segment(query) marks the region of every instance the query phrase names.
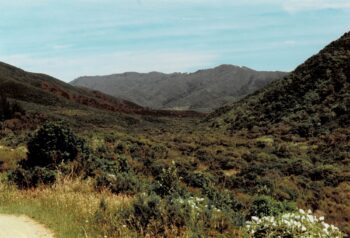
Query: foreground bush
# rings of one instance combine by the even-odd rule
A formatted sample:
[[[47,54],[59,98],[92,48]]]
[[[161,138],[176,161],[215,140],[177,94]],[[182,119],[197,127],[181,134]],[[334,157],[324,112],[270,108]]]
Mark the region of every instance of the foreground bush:
[[[140,191],[142,186],[141,182],[139,180],[134,174],[130,173],[122,172],[123,173],[111,174],[103,174],[96,177],[96,181],[95,185],[97,189],[109,189],[112,193],[116,193],[117,194],[122,193],[128,195],[133,195]]]
[[[56,180],[56,174],[60,169],[69,171],[71,170],[64,165],[68,162],[71,162],[78,159],[78,155],[84,151],[84,143],[67,127],[61,124],[51,123],[47,123],[43,125],[29,141],[27,145],[28,149],[27,159],[23,160],[18,164],[18,168],[8,174],[9,181],[15,184],[20,188],[25,188],[36,187],[43,184],[49,185],[54,183]]]
[[[277,201],[271,197],[269,196],[257,196],[253,201],[249,211],[249,217],[255,216],[261,218],[259,217],[270,216],[275,216],[286,212],[290,212],[297,209],[293,202],[281,202]]]
[[[28,157],[24,164],[28,167],[40,166],[41,167],[49,167],[53,168],[57,166],[62,163],[72,161],[78,158],[78,152],[81,152],[83,145],[83,141],[76,136],[70,129],[62,124],[56,123],[47,123],[42,126],[30,140],[27,145],[28,149]]]
[[[156,181],[153,187],[153,191],[157,194],[163,197],[171,195],[175,195],[175,196],[186,193],[184,189],[180,184],[180,179],[181,179],[177,171],[177,169],[174,163],[166,169],[162,169],[162,170],[158,176],[156,177]]]
[[[210,234],[217,236],[224,235],[225,238],[227,234],[232,234],[238,230],[235,224],[235,214],[226,212],[211,205],[207,199],[198,197],[174,197],[170,196],[163,198],[155,194],[140,194],[134,201],[129,208],[118,212],[122,214],[120,220],[125,221],[129,229],[137,231],[141,236],[162,237],[206,237],[203,235]]]
[[[268,237],[275,238],[279,237],[292,238],[341,238],[345,236],[337,227],[328,224],[324,222],[324,217],[318,218],[312,215],[311,211],[307,212],[307,213],[300,209],[299,212],[287,213],[277,216],[267,216],[260,218],[253,216],[251,222],[247,222],[246,228],[251,237],[256,238],[261,238]]]
[[[9,181],[15,184],[20,188],[24,189],[32,187],[37,187],[37,186],[45,184],[45,185],[49,185],[53,184],[56,180],[57,175],[55,171],[50,170],[46,168],[38,167],[28,170],[27,170],[20,167],[15,170],[10,172],[8,176]]]

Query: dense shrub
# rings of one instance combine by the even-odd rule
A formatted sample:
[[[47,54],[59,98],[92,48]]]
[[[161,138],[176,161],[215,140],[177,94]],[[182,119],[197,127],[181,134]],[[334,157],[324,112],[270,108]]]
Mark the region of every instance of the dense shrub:
[[[226,190],[222,191],[215,188],[211,186],[205,186],[202,190],[202,192],[203,196],[207,197],[210,204],[220,209],[228,211],[236,211],[240,210],[243,206],[233,195],[232,193]]]
[[[274,192],[275,188],[274,181],[265,176],[268,170],[266,163],[262,169],[262,165],[258,166],[259,165],[254,165],[250,168],[243,169],[240,173],[232,177],[230,181],[227,182],[227,186],[230,188],[238,188],[242,190],[251,194],[261,194],[270,195]]]
[[[157,145],[153,145],[150,149],[151,153],[150,155],[152,158],[159,159],[166,159],[168,155],[169,151],[168,150],[165,146],[158,144]]]
[[[97,189],[104,189],[104,188],[108,189],[112,192],[117,194],[121,193],[129,195],[133,195],[140,191],[142,185],[141,184],[139,180],[134,174],[128,173],[122,172],[124,173],[110,174],[103,174],[96,177],[96,183],[95,185]]]
[[[291,153],[289,150],[288,146],[284,144],[277,144],[279,145],[275,146],[272,153],[276,155],[281,158],[286,158],[290,157]]]
[[[84,157],[81,161],[80,159],[78,166],[80,166],[79,171],[81,171],[83,176],[86,177],[95,177],[104,174],[109,174],[107,173],[115,174],[119,172],[119,166],[118,161],[113,159],[114,158],[102,157],[98,157],[92,154],[91,153],[88,157]]]
[[[185,232],[193,237],[202,237],[210,232],[217,232],[221,234],[228,232],[234,227],[235,214],[223,211],[210,204],[207,199],[198,197],[184,196],[186,197],[173,197],[169,196],[162,198],[155,194],[140,194],[132,204],[130,208],[119,211],[123,219],[131,229],[136,230],[143,236],[147,234],[152,237],[183,237]]]
[[[28,149],[28,157],[24,164],[27,167],[32,167],[36,166],[53,168],[60,164],[60,163],[72,161],[78,158],[78,154],[84,149],[84,142],[80,139],[67,127],[62,124],[49,122],[43,125],[29,141],[27,145]]]
[[[162,210],[162,206],[163,206],[161,198],[154,194],[148,195],[150,196],[142,195],[138,196],[135,200],[132,205],[131,211],[125,211],[124,215],[128,225],[140,231],[146,231],[148,227],[152,222],[161,221],[163,217]]]
[[[295,204],[291,202],[281,202],[277,201],[271,197],[267,196],[259,196],[254,199],[250,208],[248,216],[250,217],[253,216],[259,217],[270,216],[275,216],[282,213],[295,210],[296,208]]]
[[[293,161],[287,165],[285,169],[284,170],[285,174],[290,175],[295,175],[300,176],[298,175],[308,176],[309,173],[312,167],[312,165],[310,162],[303,160],[300,159],[300,160]]]
[[[332,183],[332,180],[336,178],[339,174],[339,169],[336,167],[332,165],[320,165],[322,166],[317,166],[316,168],[312,170],[311,175],[310,175],[312,180],[317,181],[325,180],[325,183],[329,185],[333,184]]]
[[[20,188],[24,189],[34,187],[36,187],[40,185],[49,185],[53,184],[56,180],[56,172],[48,169],[47,168],[37,167],[30,169],[32,170],[27,170],[19,167],[15,170],[10,172],[8,176],[9,181],[15,184]]]
[[[195,173],[187,172],[183,177],[185,182],[190,186],[198,188],[202,188],[207,187],[211,179],[206,176],[205,174],[201,173]]]
[[[180,178],[177,171],[175,164],[173,163],[171,166],[166,169],[163,169],[161,173],[156,177],[156,181],[153,187],[154,192],[162,197],[164,197],[170,195],[172,195],[183,194],[184,192],[183,188],[180,185]]]
[[[14,118],[16,114],[24,115],[25,113],[24,109],[16,102],[10,103],[6,97],[2,95],[1,94],[0,101],[0,121],[2,121]]]
[[[41,184],[51,184],[55,183],[57,170],[60,168],[64,171],[68,171],[71,169],[64,166],[64,162],[70,162],[77,159],[79,153],[86,153],[87,151],[82,140],[76,137],[70,129],[61,124],[51,123],[45,123],[29,141],[27,145],[28,148],[27,159],[20,161],[17,169],[9,173],[8,178],[20,188],[24,188],[35,187]]]

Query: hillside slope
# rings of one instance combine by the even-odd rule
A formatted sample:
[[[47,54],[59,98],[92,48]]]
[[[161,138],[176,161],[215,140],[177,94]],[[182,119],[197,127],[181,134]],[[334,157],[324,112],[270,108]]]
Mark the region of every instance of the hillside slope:
[[[27,72],[13,66],[0,62],[0,91],[2,95],[5,95],[10,98],[43,105],[58,106],[71,105],[82,105],[89,106],[101,109],[105,109],[113,111],[130,112],[136,112],[142,110],[142,107],[130,102],[108,96],[96,91],[93,91],[77,88],[47,75]]]
[[[36,104],[48,106],[73,107],[73,108],[82,107],[90,107],[98,109],[129,114],[153,115],[158,116],[177,116],[198,115],[197,113],[187,112],[180,113],[178,112],[152,110],[140,106],[134,103],[107,95],[98,91],[81,88],[76,87],[66,83],[47,75],[27,72],[13,66],[0,62],[0,93],[10,98]]]
[[[201,70],[194,73],[186,74],[180,73],[166,74],[155,72],[144,74],[131,72],[122,74],[116,74],[107,76],[85,77],[79,78],[70,83],[73,85],[101,91],[110,95],[122,98],[136,103],[143,106],[159,109],[178,109],[185,110],[210,111],[227,103],[236,101],[253,92],[265,86],[272,81],[283,77],[287,73],[277,72],[260,72],[248,68],[229,65],[222,65],[216,68],[205,70]]]
[[[340,39],[333,42],[326,47],[317,54],[298,67],[286,78],[274,82],[262,90],[233,105],[219,109],[210,115],[209,119],[216,127],[225,127],[229,129],[237,129],[258,127],[263,128],[270,128],[271,125],[283,127],[288,130],[296,132],[302,135],[312,135],[313,133],[324,132],[341,127],[349,127],[350,123],[350,33],[346,33]]]

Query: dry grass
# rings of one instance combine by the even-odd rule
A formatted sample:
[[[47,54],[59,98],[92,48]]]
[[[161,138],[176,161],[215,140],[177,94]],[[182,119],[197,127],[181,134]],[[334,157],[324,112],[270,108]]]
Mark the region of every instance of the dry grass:
[[[111,209],[128,204],[131,198],[123,196],[119,196],[113,195],[106,191],[99,193],[93,191],[93,187],[90,181],[84,181],[61,178],[58,183],[51,187],[46,187],[30,190],[19,190],[13,186],[7,185],[3,173],[0,185],[0,213],[17,214],[24,214],[44,224],[54,231],[57,237],[69,238],[90,237],[103,237],[103,228],[99,229],[93,222],[95,214],[99,207],[101,200],[105,200]]]
[[[5,170],[7,170],[15,168],[17,163],[21,160],[25,158],[26,156],[27,151],[26,147],[22,146],[19,147],[15,149],[7,147],[7,146],[0,145],[0,160],[3,163],[0,169]]]

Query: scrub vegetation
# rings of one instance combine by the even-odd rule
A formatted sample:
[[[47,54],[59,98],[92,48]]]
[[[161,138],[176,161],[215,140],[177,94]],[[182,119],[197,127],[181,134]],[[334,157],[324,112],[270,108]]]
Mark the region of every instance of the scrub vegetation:
[[[25,110],[19,118],[19,123],[25,122],[25,126],[10,127],[11,118],[2,122],[0,142],[1,179],[0,186],[0,212],[26,214],[49,226],[60,237],[295,237],[343,237],[350,232],[350,160],[349,97],[348,92],[350,81],[349,59],[350,35],[346,34],[285,78],[229,107],[222,108],[203,119],[202,115],[190,114],[186,116],[155,114],[129,116],[115,112],[94,111],[94,115],[84,107],[78,107],[72,112],[66,108],[47,111],[44,115],[38,115],[34,104],[20,103]]]

